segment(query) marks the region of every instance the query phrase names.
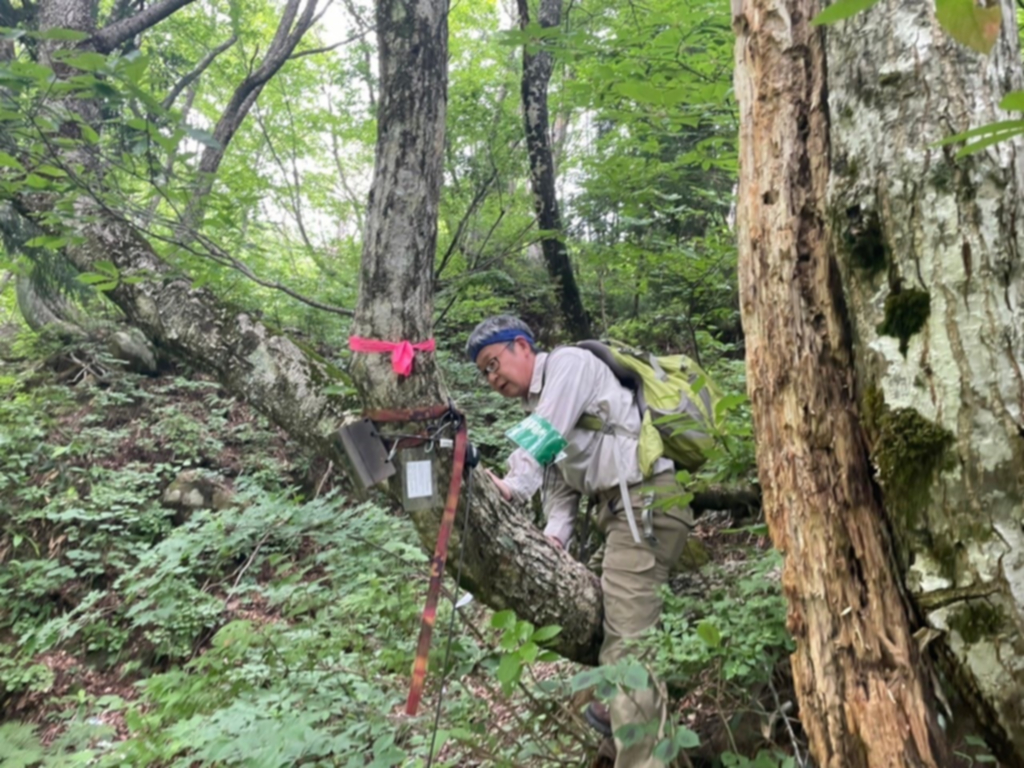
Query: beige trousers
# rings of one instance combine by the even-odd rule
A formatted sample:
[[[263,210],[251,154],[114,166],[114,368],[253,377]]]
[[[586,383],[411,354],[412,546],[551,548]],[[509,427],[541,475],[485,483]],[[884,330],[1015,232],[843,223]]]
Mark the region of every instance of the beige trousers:
[[[655,511],[653,519],[656,542],[653,546],[645,540],[638,544],[633,539],[619,493],[610,491],[606,498],[600,500],[597,524],[605,534],[606,542],[602,570],[602,585],[604,598],[604,638],[599,658],[600,664],[613,664],[628,655],[627,640],[640,636],[659,621],[662,605],[657,589],[668,580],[670,570],[680,556],[692,525],[692,516],[688,508]],[[627,723],[645,724],[661,718],[663,703],[654,680],[647,690],[620,692],[609,704],[613,733]],[[664,763],[651,756],[658,736],[652,735],[626,747],[616,738],[616,768],[664,768]],[[669,471],[630,489],[634,514],[642,534],[643,494],[654,492],[657,497],[683,493]]]

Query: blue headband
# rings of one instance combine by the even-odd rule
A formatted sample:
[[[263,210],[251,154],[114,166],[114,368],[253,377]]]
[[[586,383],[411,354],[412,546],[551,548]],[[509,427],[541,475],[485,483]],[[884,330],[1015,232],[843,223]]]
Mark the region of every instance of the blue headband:
[[[513,342],[517,337],[522,337],[526,339],[533,348],[535,343],[530,333],[521,329],[510,328],[498,331],[483,339],[471,347],[470,352],[471,360],[475,363],[480,353],[484,347],[497,343],[504,342]]]

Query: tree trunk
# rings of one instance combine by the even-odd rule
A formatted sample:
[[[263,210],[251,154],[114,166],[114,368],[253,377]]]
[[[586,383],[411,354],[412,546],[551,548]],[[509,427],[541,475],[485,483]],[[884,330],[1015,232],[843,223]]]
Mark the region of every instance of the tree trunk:
[[[857,417],[852,351],[838,269],[826,230],[829,147],[824,36],[808,23],[818,10],[816,0],[746,0],[733,18],[737,35],[735,84],[740,111],[739,269],[749,391],[755,420],[759,472],[765,512],[774,543],[785,555],[783,586],[789,602],[788,625],[797,643],[792,667],[802,721],[817,763],[824,768],[854,768],[882,766],[948,766],[950,762],[930,704],[932,698],[894,570],[887,529],[872,479],[867,446]]]
[[[381,80],[376,161],[361,262],[360,296],[352,331],[357,335],[387,341],[424,341],[432,336],[433,268],[436,246],[437,212],[442,176],[447,73],[447,0],[381,0],[377,12]],[[463,547],[465,585],[480,599],[496,608],[510,607],[536,625],[561,624],[569,635],[562,652],[592,662],[600,636],[600,592],[594,576],[551,547],[525,519],[502,502],[486,477],[475,493],[473,509],[460,508],[459,515],[469,514],[467,540],[453,536],[452,550]],[[448,402],[448,394],[431,355],[419,353],[411,377],[397,377],[382,356],[357,356],[352,369],[354,380],[368,408],[407,408]],[[411,513],[425,548],[432,549],[440,521],[440,509]],[[450,462],[444,462],[440,472],[450,471]],[[449,566],[458,560],[453,553]]]
[[[829,106],[832,117],[832,166],[827,213],[845,288],[855,346],[861,410],[886,507],[896,532],[905,583],[928,625],[945,633],[938,642],[959,692],[970,704],[993,746],[1006,740],[1000,755],[1008,765],[1024,765],[1024,444],[1024,316],[1021,312],[1024,199],[1021,141],[1004,142],[961,160],[953,158],[957,147],[935,147],[934,143],[950,134],[1011,117],[995,107],[1006,92],[1023,88],[1014,3],[1002,1],[1003,29],[992,55],[983,56],[955,43],[937,26],[932,3],[886,1],[828,34]]]
[[[591,337],[590,320],[584,308],[567,250],[555,187],[555,168],[549,132],[548,87],[553,67],[553,57],[550,51],[542,49],[533,53],[524,45],[521,91],[532,188],[538,228],[544,233],[541,240],[542,251],[549,274],[556,284],[558,299],[567,332],[575,339],[585,339]],[[540,0],[538,22],[542,28],[558,28],[561,16],[561,0]],[[525,30],[529,23],[528,0],[518,0],[520,27]]]

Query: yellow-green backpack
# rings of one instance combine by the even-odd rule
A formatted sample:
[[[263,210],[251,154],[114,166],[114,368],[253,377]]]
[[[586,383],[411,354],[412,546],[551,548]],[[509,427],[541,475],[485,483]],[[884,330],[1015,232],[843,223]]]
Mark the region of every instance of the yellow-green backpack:
[[[672,459],[678,467],[692,471],[703,465],[707,459],[706,452],[712,443],[716,425],[716,405],[721,395],[704,371],[686,355],[656,356],[614,341],[587,340],[574,345],[592,353],[608,366],[623,385],[635,392],[642,422],[639,438],[638,455],[641,470],[646,478],[651,476],[655,461],[662,456]],[[602,431],[615,425],[605,425],[599,417],[585,414],[576,425],[580,428]]]

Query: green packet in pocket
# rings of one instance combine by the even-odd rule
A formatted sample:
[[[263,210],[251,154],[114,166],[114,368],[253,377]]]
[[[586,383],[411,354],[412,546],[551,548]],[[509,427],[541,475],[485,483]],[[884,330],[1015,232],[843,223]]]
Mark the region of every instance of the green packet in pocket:
[[[520,447],[527,451],[541,466],[546,466],[557,460],[568,442],[545,418],[532,414],[509,430],[504,434]]]

